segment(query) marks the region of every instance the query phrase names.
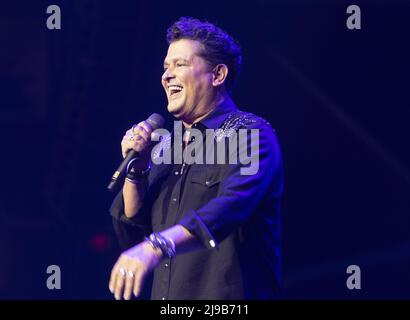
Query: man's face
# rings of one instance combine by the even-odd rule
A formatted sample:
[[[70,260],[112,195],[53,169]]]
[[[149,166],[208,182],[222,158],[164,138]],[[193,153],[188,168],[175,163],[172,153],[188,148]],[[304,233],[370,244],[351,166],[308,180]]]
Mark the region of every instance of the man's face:
[[[203,58],[198,55],[201,49],[202,44],[197,41],[185,39],[181,39],[171,43],[168,49],[167,55],[164,61],[164,73],[162,77],[162,84],[166,92],[168,103],[167,110],[177,118],[188,122],[192,121],[203,114],[213,98],[214,90],[212,83],[212,70]]]

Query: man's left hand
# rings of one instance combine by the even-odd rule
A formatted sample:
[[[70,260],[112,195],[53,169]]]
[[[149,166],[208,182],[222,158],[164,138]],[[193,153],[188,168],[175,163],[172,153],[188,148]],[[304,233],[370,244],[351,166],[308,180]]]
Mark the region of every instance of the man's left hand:
[[[159,264],[162,258],[162,252],[158,249],[154,249],[148,242],[143,242],[122,253],[112,270],[109,285],[110,292],[115,295],[115,299],[120,300],[122,296],[126,300],[130,300],[132,292],[137,297],[140,293],[146,276]]]

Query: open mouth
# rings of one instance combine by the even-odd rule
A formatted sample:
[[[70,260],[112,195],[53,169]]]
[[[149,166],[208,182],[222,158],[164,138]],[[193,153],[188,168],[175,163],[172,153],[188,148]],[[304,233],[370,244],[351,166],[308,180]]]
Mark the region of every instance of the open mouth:
[[[170,98],[174,98],[179,97],[183,89],[183,87],[178,85],[170,85],[168,87]]]

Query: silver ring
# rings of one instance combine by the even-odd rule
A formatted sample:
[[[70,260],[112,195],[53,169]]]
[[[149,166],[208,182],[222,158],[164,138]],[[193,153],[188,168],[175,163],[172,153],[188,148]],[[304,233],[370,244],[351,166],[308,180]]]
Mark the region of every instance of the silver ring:
[[[134,141],[135,137],[136,136],[132,134],[131,136],[130,134],[129,141]]]
[[[134,273],[132,271],[128,271],[128,276],[129,274],[130,278],[133,278],[134,277]]]
[[[119,268],[119,271],[124,278],[126,275],[126,270],[123,268]]]

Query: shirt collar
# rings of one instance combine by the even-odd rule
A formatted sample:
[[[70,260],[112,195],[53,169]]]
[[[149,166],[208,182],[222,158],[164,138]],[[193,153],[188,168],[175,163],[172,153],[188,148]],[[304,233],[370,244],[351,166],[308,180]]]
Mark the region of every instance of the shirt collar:
[[[231,99],[227,99],[217,106],[215,108],[213,111],[200,121],[194,124],[191,128],[197,128],[201,130],[206,128],[213,129],[219,129],[227,117],[229,113],[239,110]]]

